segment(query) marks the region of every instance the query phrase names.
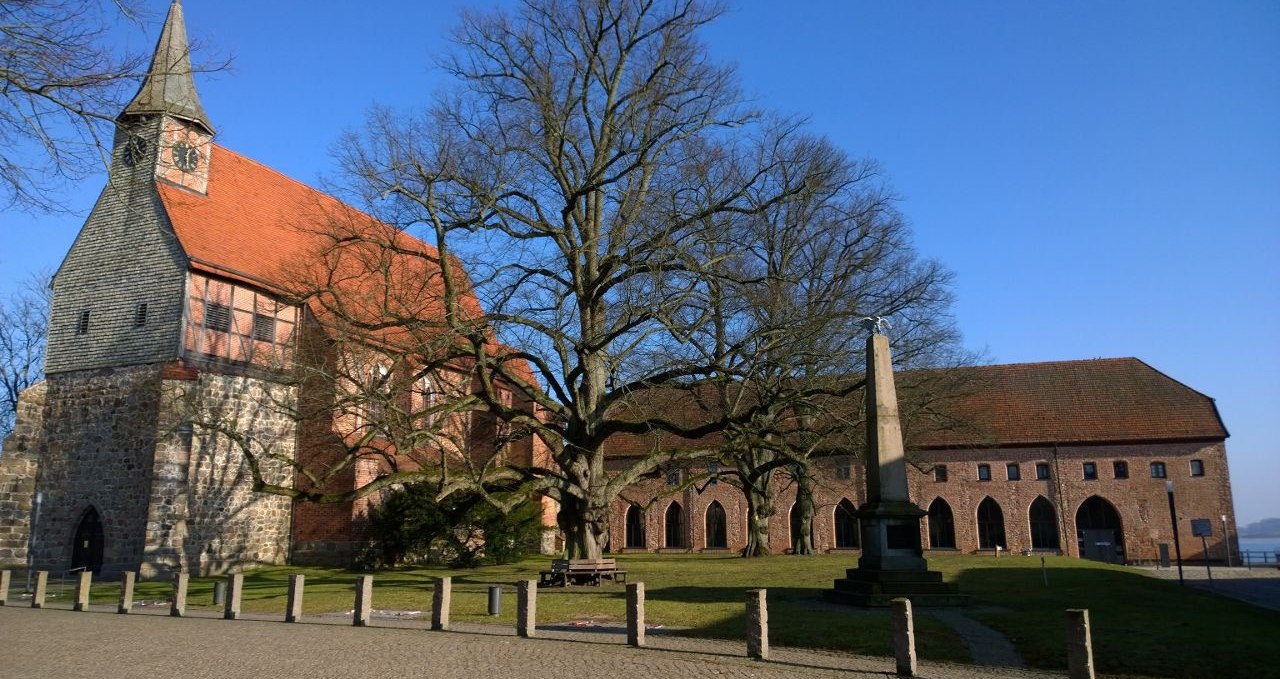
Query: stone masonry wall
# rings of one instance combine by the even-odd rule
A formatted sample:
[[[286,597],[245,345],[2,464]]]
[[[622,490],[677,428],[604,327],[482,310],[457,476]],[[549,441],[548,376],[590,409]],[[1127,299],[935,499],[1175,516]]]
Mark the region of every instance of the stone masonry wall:
[[[165,379],[161,387],[162,400],[153,473],[154,482],[146,522],[146,550],[142,572],[163,573],[178,567],[201,575],[218,574],[252,563],[284,564],[289,555],[291,499],[282,496],[252,491],[252,471],[242,446],[247,445],[258,461],[264,482],[289,487],[294,475],[286,462],[295,456],[296,428],[291,415],[295,405],[295,388],[256,378],[203,373],[196,379]]]
[[[32,544],[36,568],[58,571],[70,568],[73,538],[82,517],[91,506],[97,510],[104,530],[103,573],[137,568],[144,552],[146,515],[150,494],[158,404],[159,368],[153,365],[52,374],[46,380],[47,390],[38,489],[45,495]]]
[[[38,449],[42,427],[46,388],[45,382],[40,382],[23,391],[19,398],[15,430],[3,441],[3,451],[0,455],[0,568],[20,568],[26,565],[38,466]]]

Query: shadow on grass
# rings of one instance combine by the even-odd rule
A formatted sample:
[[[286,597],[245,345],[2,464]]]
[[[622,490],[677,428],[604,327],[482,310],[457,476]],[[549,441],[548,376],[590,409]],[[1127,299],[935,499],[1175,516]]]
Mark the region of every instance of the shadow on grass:
[[[1006,635],[1032,667],[1055,668],[1065,667],[1065,609],[1078,608],[1089,609],[1096,669],[1101,673],[1182,678],[1217,677],[1225,679],[1277,676],[1277,641],[1280,637],[1280,613],[1155,578],[1119,566],[1091,565],[1076,560],[1071,567],[1049,567],[1047,587],[1040,569],[1028,568],[1011,559],[1012,563],[965,569],[958,574],[959,587],[983,605],[968,614]]]

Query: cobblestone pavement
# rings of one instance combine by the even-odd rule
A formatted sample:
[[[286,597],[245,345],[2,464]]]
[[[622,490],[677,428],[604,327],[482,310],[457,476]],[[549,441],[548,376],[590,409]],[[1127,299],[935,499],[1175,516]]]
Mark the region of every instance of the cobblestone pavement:
[[[508,677],[560,679],[587,676],[620,679],[660,677],[680,678],[893,677],[893,659],[791,649],[773,648],[769,662],[747,660],[744,644],[649,635],[646,649],[627,648],[622,634],[538,629],[538,639],[518,639],[510,627],[457,623],[450,632],[431,632],[420,622],[375,619],[373,628],[355,628],[340,618],[315,618],[293,626],[276,620],[222,620],[202,612],[179,620],[160,613],[114,614],[114,607],[100,606],[83,613],[60,608],[38,610],[10,605],[0,609],[0,677],[79,679],[119,679],[152,676],[229,679],[257,677],[318,679],[356,677],[435,679],[457,677]],[[932,679],[1061,678],[1064,674],[921,662],[919,676]]]
[[[1208,570],[1203,566],[1183,565],[1183,578],[1187,584],[1269,609],[1280,611],[1280,570],[1274,566],[1266,567],[1213,567]],[[1141,567],[1136,570],[1152,577],[1177,580],[1179,570],[1175,567],[1167,568]]]

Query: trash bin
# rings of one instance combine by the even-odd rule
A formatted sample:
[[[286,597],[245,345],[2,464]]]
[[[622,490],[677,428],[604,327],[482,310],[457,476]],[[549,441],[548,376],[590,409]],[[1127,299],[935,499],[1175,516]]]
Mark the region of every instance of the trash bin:
[[[227,582],[219,580],[214,582],[213,597],[212,605],[223,605],[225,602]]]
[[[488,614],[492,616],[500,615],[501,611],[501,586],[492,584],[489,588],[488,605]]]

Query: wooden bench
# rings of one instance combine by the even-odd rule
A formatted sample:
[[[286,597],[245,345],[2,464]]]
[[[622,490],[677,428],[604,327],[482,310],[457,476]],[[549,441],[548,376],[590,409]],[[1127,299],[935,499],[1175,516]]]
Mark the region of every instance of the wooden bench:
[[[604,579],[625,583],[627,571],[617,569],[615,558],[596,559],[554,560],[551,569],[540,571],[539,586],[600,585]]]

